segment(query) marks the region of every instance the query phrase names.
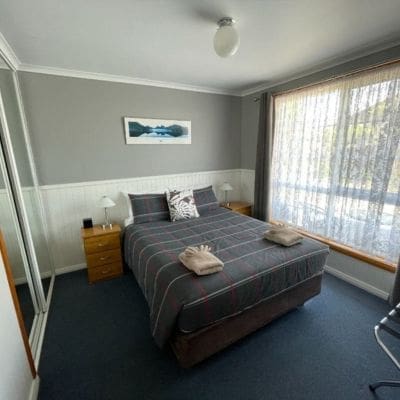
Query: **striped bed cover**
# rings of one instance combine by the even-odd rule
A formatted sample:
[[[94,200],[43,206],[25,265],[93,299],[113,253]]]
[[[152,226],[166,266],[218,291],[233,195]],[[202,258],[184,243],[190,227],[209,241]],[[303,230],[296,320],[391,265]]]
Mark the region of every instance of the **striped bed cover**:
[[[132,270],[149,306],[150,312],[151,332],[156,342],[160,347],[164,346],[176,328],[183,332],[194,331],[227,317],[237,314],[267,298],[319,273],[325,264],[329,248],[319,242],[305,238],[302,243],[286,248],[263,239],[263,235],[269,224],[219,207],[204,214],[200,218],[175,222],[161,221],[129,225],[126,229],[124,239],[124,251],[125,261]],[[188,246],[195,246],[205,244],[212,247],[212,252],[224,262],[224,271],[215,274],[201,277],[186,269],[178,260],[178,255]]]

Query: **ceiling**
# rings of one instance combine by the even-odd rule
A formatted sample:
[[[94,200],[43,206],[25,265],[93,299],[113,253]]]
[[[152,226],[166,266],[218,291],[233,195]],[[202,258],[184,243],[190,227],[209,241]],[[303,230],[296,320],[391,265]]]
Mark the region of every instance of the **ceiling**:
[[[286,78],[316,68],[342,61],[356,55],[391,44],[400,44],[400,0],[392,0],[204,0],[67,0],[12,0],[0,0],[0,30],[22,64],[22,68],[32,65],[98,73],[188,85],[237,93]],[[237,20],[237,26],[241,39],[241,45],[236,55],[227,59],[220,58],[214,53],[212,41],[217,27],[216,21],[223,16],[230,16]]]

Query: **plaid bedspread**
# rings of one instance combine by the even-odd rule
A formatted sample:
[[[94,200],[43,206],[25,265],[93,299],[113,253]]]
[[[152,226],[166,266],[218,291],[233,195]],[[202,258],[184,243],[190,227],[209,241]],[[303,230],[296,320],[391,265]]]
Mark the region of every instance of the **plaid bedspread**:
[[[312,239],[304,239],[302,243],[286,248],[263,239],[263,234],[269,225],[258,220],[232,212],[224,208],[220,208],[210,211],[196,219],[175,222],[161,221],[130,225],[126,228],[124,242],[124,252],[125,260],[133,272],[149,305],[152,336],[160,347],[166,343],[176,327],[185,332],[193,331],[226,317],[240,312],[253,305],[314,275],[323,269],[329,250],[328,247]],[[211,246],[213,253],[225,263],[224,270],[218,273],[201,277],[186,269],[178,259],[178,255],[188,246],[195,246],[205,244]]]

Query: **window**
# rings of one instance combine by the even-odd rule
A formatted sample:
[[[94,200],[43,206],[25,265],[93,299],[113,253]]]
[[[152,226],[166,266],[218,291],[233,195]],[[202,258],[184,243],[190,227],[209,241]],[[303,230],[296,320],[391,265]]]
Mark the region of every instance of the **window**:
[[[280,95],[274,98],[275,111],[274,146],[272,168],[272,218],[297,226],[311,233],[319,235],[393,263],[397,262],[400,251],[400,66],[396,64]]]

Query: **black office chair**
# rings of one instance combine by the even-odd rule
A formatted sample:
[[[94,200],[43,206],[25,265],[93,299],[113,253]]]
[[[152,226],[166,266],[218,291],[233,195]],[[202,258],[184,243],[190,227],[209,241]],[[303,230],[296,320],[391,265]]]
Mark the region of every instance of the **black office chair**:
[[[400,363],[393,354],[387,347],[382,340],[380,336],[380,332],[384,331],[396,338],[400,340],[400,332],[396,330],[391,327],[392,326],[400,325],[400,303],[392,310],[375,326],[374,331],[375,337],[379,345],[395,365],[400,371]],[[370,390],[373,391],[382,386],[400,387],[400,381],[388,380],[384,380],[382,381],[378,381],[374,383],[369,385]]]

